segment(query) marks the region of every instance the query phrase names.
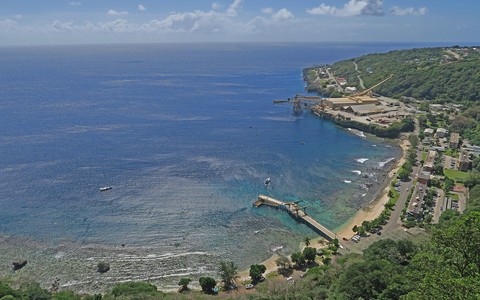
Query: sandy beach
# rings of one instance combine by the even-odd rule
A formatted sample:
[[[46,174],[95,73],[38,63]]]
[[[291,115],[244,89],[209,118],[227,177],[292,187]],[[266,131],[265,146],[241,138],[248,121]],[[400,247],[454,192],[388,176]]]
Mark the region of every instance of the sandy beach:
[[[384,209],[384,205],[389,201],[388,193],[390,184],[393,179],[400,168],[405,162],[409,143],[408,139],[406,139],[401,141],[399,145],[402,150],[402,156],[388,173],[388,177],[385,181],[383,189],[373,201],[366,207],[360,210],[351,218],[344,224],[335,230],[338,236],[349,239],[355,234],[352,229],[356,225],[360,225],[364,221],[368,221],[372,220],[376,218],[381,214]]]
[[[391,181],[395,178],[396,174],[400,168],[405,163],[408,147],[409,149],[409,143],[408,139],[404,139],[398,144],[402,150],[402,155],[398,161],[394,164],[392,168],[388,173],[388,178],[383,182],[383,187],[379,192],[377,197],[371,201],[369,205],[361,209],[351,218],[345,223],[338,228],[334,230],[339,237],[349,239],[355,234],[352,229],[356,225],[361,225],[363,221],[369,221],[378,217],[384,209],[384,205],[389,201],[388,192]],[[275,261],[279,256],[278,254],[275,254],[261,263],[267,267],[265,274],[268,274],[277,271],[278,268]],[[321,237],[312,238],[309,246],[317,249],[322,248],[324,239]],[[240,280],[244,281],[250,279],[248,274],[250,270],[246,270],[239,273]],[[305,245],[302,241],[299,246],[299,250],[304,249]]]

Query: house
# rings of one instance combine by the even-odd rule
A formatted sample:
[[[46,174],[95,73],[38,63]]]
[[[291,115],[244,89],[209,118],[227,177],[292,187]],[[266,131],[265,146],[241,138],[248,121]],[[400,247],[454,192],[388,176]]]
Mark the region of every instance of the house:
[[[427,185],[430,179],[430,175],[431,173],[426,171],[422,171],[418,176],[417,181],[419,183]]]
[[[435,131],[431,128],[426,128],[424,131],[424,135],[427,136],[433,136],[434,132]]]
[[[424,171],[431,172],[433,171],[435,160],[437,152],[432,150],[429,150],[423,167]]]
[[[466,151],[470,154],[476,155],[480,155],[480,146],[470,145],[466,145],[464,142],[462,148],[462,149]]]
[[[341,77],[336,77],[336,79],[337,83],[341,85],[342,86],[347,84],[347,80],[345,78]]]
[[[460,137],[459,133],[451,133],[450,138],[450,148],[454,149],[458,149],[459,145]]]
[[[439,138],[443,138],[447,136],[448,132],[448,130],[444,128],[438,128],[436,131],[436,137]]]
[[[353,93],[357,91],[357,89],[358,88],[349,86],[345,88],[345,92],[348,93]]]
[[[457,169],[461,171],[467,171],[471,169],[471,162],[469,158],[469,153],[468,155],[467,151],[462,151],[460,155],[460,157],[457,161]]]

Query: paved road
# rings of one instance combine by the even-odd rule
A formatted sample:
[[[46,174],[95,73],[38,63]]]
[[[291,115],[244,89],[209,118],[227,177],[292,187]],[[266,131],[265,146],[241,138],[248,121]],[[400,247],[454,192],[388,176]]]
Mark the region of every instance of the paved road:
[[[443,211],[445,196],[444,190],[437,188],[437,193],[438,199],[437,197],[436,204],[434,210],[434,215],[432,221],[432,223],[436,224],[439,222],[439,218],[441,214]]]
[[[459,198],[458,205],[459,203],[459,207],[458,209],[460,213],[463,213],[465,211],[466,207],[466,197],[464,193],[458,193]]]
[[[359,78],[359,83],[360,87],[364,90],[366,89],[364,85],[363,79],[362,79],[360,75],[361,74],[357,75],[358,80]],[[355,69],[357,72],[358,73],[362,73],[358,70],[358,66],[354,60],[353,63],[355,65]]]

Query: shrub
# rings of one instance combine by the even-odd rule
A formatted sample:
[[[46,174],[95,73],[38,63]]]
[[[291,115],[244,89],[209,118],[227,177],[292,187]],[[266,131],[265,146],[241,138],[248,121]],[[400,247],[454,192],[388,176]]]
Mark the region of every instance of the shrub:
[[[110,270],[110,265],[108,263],[101,261],[102,262],[98,262],[97,267],[97,272],[104,273]]]
[[[216,280],[210,277],[200,277],[199,279],[199,283],[202,289],[202,291],[208,294],[212,294],[214,289],[216,285]]]
[[[157,287],[151,284],[143,282],[128,282],[126,283],[122,283],[115,286],[112,290],[112,295],[116,297],[121,296],[137,296],[141,294],[155,296],[163,293],[157,291]]]

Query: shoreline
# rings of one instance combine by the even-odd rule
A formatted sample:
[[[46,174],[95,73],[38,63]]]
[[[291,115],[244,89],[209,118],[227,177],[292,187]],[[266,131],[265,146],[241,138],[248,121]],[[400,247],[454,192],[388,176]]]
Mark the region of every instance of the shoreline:
[[[396,174],[406,160],[407,151],[409,143],[408,139],[404,139],[398,145],[402,150],[402,155],[387,173],[388,173],[388,178],[386,178],[377,196],[371,201],[367,207],[362,208],[358,211],[351,218],[334,230],[339,237],[349,239],[355,234],[352,229],[355,225],[359,226],[364,221],[370,221],[378,217],[384,211],[384,205],[388,202],[389,198],[388,193],[390,185]]]
[[[168,292],[175,291],[174,284],[158,285],[160,280],[165,284],[164,280],[171,275],[167,274],[147,274],[143,272],[141,262],[152,259],[152,252],[145,249],[139,249],[126,247],[99,245],[76,245],[65,241],[46,247],[40,242],[16,236],[0,234],[0,242],[3,250],[7,250],[0,257],[4,263],[11,263],[12,257],[21,258],[29,258],[28,266],[38,270],[21,270],[18,275],[18,280],[22,281],[28,278],[43,278],[37,281],[46,288],[58,277],[62,279],[61,288],[81,292],[93,293],[107,289],[115,282],[114,278],[128,280],[121,270],[127,268],[137,280],[143,280],[156,284],[161,291]],[[403,138],[397,145],[402,149],[402,154],[389,168],[384,171],[388,176],[383,182],[379,182],[378,189],[371,197],[375,198],[358,211],[351,218],[333,230],[340,238],[351,238],[354,234],[351,228],[355,225],[359,225],[366,220],[371,220],[380,215],[384,208],[384,204],[388,201],[388,188],[394,176],[405,160],[408,140]],[[124,258],[125,253],[135,259],[128,263],[113,262],[112,270],[104,275],[97,273],[95,266],[98,258],[109,260],[120,255]],[[265,276],[278,270],[275,260],[282,255],[275,251],[271,256],[261,262],[256,262],[266,266]],[[319,248],[323,247],[323,237],[317,236],[311,239],[310,247]],[[239,278],[243,281],[249,280],[249,269],[240,269]],[[0,272],[0,277],[11,278],[13,273]],[[201,270],[190,270],[191,274],[195,277]],[[211,269],[206,271],[205,276],[214,276]],[[298,249],[302,250],[305,245],[303,241],[299,243]],[[155,268],[162,267],[158,264]],[[192,288],[197,288],[194,283]]]
[[[378,217],[384,211],[384,205],[389,201],[388,193],[390,185],[396,174],[406,160],[407,150],[409,146],[409,142],[408,139],[403,139],[397,144],[401,149],[402,153],[401,157],[396,162],[387,172],[388,176],[381,185],[381,189],[378,190],[377,195],[367,206],[360,209],[350,218],[344,223],[333,230],[339,237],[349,239],[355,234],[352,229],[356,225],[360,225],[364,221],[370,221]],[[259,263],[265,265],[266,269],[264,275],[276,272],[278,268],[275,261],[280,255],[275,252],[272,256]],[[318,249],[323,245],[324,237],[318,236],[310,240],[310,247]],[[249,270],[243,270],[238,274],[241,281],[249,280],[251,278],[248,276]],[[299,243],[299,249],[303,249],[305,246],[304,242]]]

